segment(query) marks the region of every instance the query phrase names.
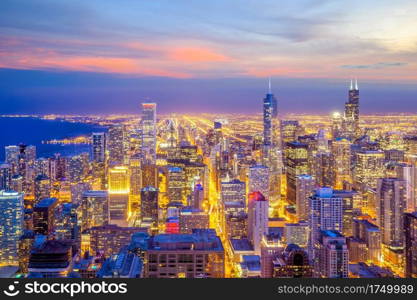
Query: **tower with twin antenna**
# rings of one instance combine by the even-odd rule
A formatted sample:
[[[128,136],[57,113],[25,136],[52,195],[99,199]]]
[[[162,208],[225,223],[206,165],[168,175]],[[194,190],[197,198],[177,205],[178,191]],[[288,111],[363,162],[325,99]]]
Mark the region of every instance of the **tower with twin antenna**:
[[[352,140],[360,137],[361,133],[359,125],[359,91],[357,79],[356,78],[354,82],[351,78],[347,102],[345,103],[344,120],[344,135]]]
[[[277,101],[272,93],[271,88],[271,78],[269,78],[268,87],[268,91],[263,101],[263,125],[264,145],[268,147],[271,146],[276,145],[278,141],[276,140],[278,120]]]

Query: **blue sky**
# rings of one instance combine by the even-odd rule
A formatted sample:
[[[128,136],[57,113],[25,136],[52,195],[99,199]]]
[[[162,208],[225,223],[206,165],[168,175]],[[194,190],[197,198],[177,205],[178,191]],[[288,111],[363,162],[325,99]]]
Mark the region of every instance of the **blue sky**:
[[[360,82],[363,112],[404,111],[417,112],[416,90],[417,72],[417,1],[266,1],[222,0],[200,1],[57,1],[1,0],[0,7],[0,108],[4,113],[26,112],[130,112],[142,98],[159,102],[161,111],[206,111],[249,112],[256,111],[265,91],[267,76],[273,77],[274,90],[283,112],[311,111],[325,113],[342,107],[346,97],[346,87],[350,77],[357,77]]]

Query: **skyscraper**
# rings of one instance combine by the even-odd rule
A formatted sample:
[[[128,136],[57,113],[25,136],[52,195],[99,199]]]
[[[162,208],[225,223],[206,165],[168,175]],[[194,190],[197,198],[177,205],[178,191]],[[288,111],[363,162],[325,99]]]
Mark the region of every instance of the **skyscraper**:
[[[337,231],[333,230],[324,230],[320,232],[319,239],[317,243],[317,250],[319,258],[316,262],[314,268],[315,273],[317,277],[334,278],[348,278],[349,253],[348,248],[346,242],[346,238]]]
[[[270,184],[269,170],[266,166],[260,165],[256,165],[249,168],[249,193],[256,192],[260,192],[265,198],[269,199],[269,182]]]
[[[101,163],[105,162],[106,156],[106,150],[107,146],[106,139],[106,133],[102,132],[98,132],[100,133],[92,133],[92,161]]]
[[[316,248],[316,244],[320,237],[322,230],[335,230],[341,232],[343,224],[343,199],[339,197],[335,197],[332,188],[319,188],[314,195],[309,198],[310,214],[309,220],[310,230],[310,258],[317,258],[314,248]]]
[[[18,256],[18,244],[20,236],[23,234],[23,193],[20,193],[12,191],[0,191],[0,261],[0,265],[18,265],[19,261]]]
[[[295,204],[296,198],[296,176],[304,174],[311,174],[308,165],[308,146],[309,145],[295,141],[297,142],[288,142],[285,151],[286,174],[287,182],[287,201],[291,204]]]
[[[153,227],[158,225],[158,194],[159,192],[157,188],[150,186],[148,186],[141,189],[141,218],[142,222],[148,222],[152,223]]]
[[[109,186],[108,190],[109,196],[109,205],[110,223],[115,224],[121,226],[126,226],[129,213],[130,176],[129,175],[128,168],[124,166],[117,166],[110,169],[109,172]]]
[[[277,101],[271,91],[271,82],[269,78],[269,87],[268,92],[265,97],[263,101],[263,125],[264,141],[264,145],[267,146],[277,145],[278,141],[277,142],[278,127],[277,129],[278,122],[278,118]]]
[[[353,81],[351,80],[350,88],[349,91],[348,100],[345,104],[344,121],[344,135],[349,138],[354,139],[360,137],[359,118],[359,91],[358,87],[357,80],[355,80],[355,85],[353,85]]]
[[[110,127],[108,133],[108,143],[107,143],[109,154],[109,165],[119,165],[125,163],[125,145],[124,147],[125,139],[125,134],[126,134],[124,126],[120,124]]]
[[[352,182],[351,161],[351,144],[349,140],[345,138],[341,138],[337,137],[332,141],[331,148],[332,153],[334,161],[334,172],[335,178],[334,187],[337,189],[343,189],[343,182]]]
[[[154,164],[156,160],[156,103],[142,103],[142,117],[141,121],[142,135],[142,154],[145,161],[150,164]]]
[[[393,250],[404,248],[404,233],[403,229],[404,219],[404,214],[406,206],[406,182],[395,178],[382,178],[378,180],[377,191],[377,209],[378,213],[377,218],[378,224],[381,230],[382,238],[382,243]]]
[[[309,205],[309,198],[312,194],[314,190],[315,185],[314,184],[314,179],[309,175],[298,175],[296,178],[296,212],[298,221],[304,220],[304,221],[308,220],[309,212],[310,212]]]
[[[263,195],[260,191],[256,191],[249,194],[248,213],[248,238],[252,243],[254,247],[255,254],[260,254],[261,247],[261,243],[263,238],[268,232],[268,208],[269,204],[267,199]]]
[[[417,278],[417,212],[412,213],[406,213],[404,217],[405,246],[405,276],[408,277]]]

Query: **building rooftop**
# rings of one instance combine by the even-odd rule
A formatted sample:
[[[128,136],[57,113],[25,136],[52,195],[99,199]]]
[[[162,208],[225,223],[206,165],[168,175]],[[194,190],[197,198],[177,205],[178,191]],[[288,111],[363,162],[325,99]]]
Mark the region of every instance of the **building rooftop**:
[[[56,198],[45,198],[41,200],[35,205],[35,208],[47,208],[56,203],[57,203],[58,199]]]
[[[323,230],[322,232],[321,230],[322,236],[331,237],[335,238],[344,237],[339,231],[333,230]]]
[[[250,241],[246,238],[241,238],[243,239],[230,239],[230,243],[232,247],[232,248],[235,252],[242,251],[252,251],[254,250],[253,246]]]

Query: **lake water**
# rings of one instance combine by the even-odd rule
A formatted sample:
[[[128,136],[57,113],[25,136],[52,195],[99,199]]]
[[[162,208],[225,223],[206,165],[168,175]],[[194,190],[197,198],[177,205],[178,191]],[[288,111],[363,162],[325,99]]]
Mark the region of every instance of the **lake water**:
[[[72,137],[83,135],[89,135],[93,132],[98,132],[107,131],[102,126],[80,123],[74,123],[58,120],[45,120],[34,118],[18,118],[0,117],[0,161],[4,161],[5,153],[4,147],[8,145],[18,145],[20,142],[28,145],[35,145],[37,149],[37,157],[45,157],[53,155],[55,153],[60,153],[63,155],[71,155],[83,152],[89,151],[89,145],[58,145],[42,144],[42,141]]]

